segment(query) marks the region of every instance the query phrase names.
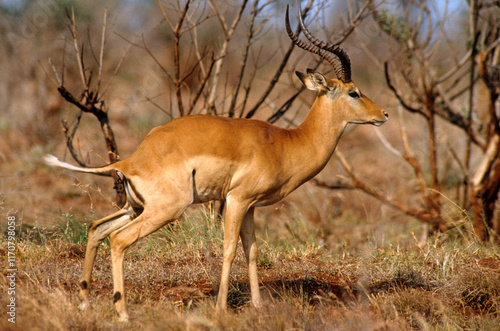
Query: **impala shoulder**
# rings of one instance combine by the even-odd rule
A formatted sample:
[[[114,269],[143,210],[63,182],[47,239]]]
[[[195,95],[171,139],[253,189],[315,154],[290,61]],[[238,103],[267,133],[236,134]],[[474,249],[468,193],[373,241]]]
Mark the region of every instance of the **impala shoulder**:
[[[274,127],[265,125],[260,128],[258,136],[259,140],[264,144],[274,144],[275,142],[276,135],[276,131]]]

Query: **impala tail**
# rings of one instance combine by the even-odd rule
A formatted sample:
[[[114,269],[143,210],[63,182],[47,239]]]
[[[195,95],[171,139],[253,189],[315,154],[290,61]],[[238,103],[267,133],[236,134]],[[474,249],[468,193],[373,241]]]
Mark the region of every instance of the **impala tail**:
[[[90,173],[105,176],[110,176],[113,169],[109,165],[104,167],[96,168],[88,168],[76,166],[59,160],[54,156],[49,154],[44,156],[44,160],[47,165],[66,169],[74,171],[86,173]]]

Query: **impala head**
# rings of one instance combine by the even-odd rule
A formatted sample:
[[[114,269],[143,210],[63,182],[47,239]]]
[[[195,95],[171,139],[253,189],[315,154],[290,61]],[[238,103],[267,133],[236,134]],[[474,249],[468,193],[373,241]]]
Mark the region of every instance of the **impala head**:
[[[297,75],[308,89],[318,91],[318,99],[322,102],[330,103],[338,109],[339,104],[347,123],[383,125],[388,118],[388,114],[381,108],[363,94],[362,94],[357,86],[351,81],[351,66],[349,57],[345,51],[336,44],[332,44],[321,41],[312,35],[305,26],[302,19],[300,7],[298,15],[300,27],[306,37],[311,43],[303,42],[292,32],[289,21],[288,7],[287,5],[286,18],[286,29],[289,36],[296,45],[305,50],[320,56],[331,64],[338,79],[330,79],[319,73],[311,69],[307,69],[307,74],[296,72]]]

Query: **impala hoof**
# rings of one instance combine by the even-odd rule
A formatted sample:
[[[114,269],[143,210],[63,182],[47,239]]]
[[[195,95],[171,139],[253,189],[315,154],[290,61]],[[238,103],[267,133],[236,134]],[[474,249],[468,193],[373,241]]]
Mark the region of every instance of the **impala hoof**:
[[[129,317],[127,313],[123,314],[119,314],[119,322],[123,323],[127,323],[129,321]]]
[[[79,309],[84,311],[85,310],[89,309],[90,307],[90,303],[88,301],[84,301],[80,303],[79,308]]]

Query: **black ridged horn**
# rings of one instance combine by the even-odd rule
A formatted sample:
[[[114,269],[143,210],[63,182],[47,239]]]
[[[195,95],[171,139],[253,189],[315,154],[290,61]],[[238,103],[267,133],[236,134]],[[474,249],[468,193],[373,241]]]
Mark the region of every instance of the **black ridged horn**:
[[[349,57],[345,51],[338,45],[324,42],[313,36],[305,26],[303,22],[300,7],[298,12],[299,24],[301,29],[306,37],[311,43],[311,45],[298,39],[298,36],[294,34],[290,27],[289,18],[289,8],[287,4],[287,7],[285,19],[286,29],[289,36],[295,45],[305,50],[318,55],[329,62],[332,66],[338,79],[345,83],[351,82],[351,66]]]

